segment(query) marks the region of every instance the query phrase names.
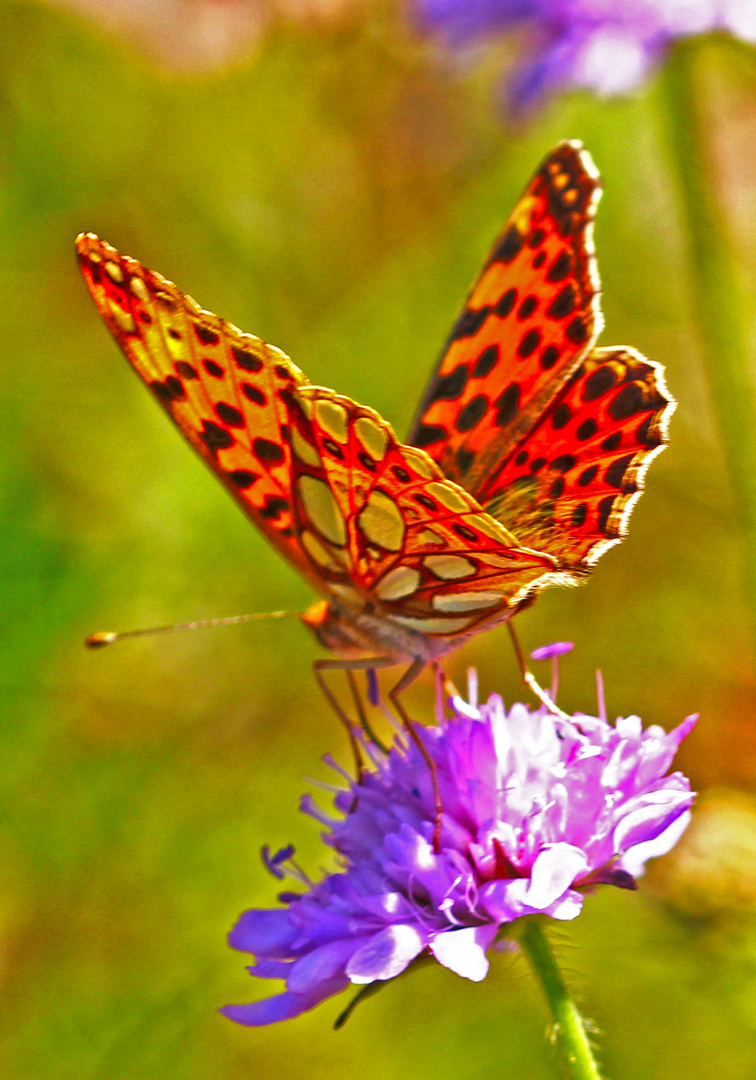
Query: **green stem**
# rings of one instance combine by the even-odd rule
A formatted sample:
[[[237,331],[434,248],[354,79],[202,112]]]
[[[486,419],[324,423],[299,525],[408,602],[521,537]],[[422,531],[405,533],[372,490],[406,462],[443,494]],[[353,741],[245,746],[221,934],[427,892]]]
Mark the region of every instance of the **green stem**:
[[[582,1016],[570,996],[547,938],[537,917],[530,916],[525,918],[520,941],[542,986],[554,1019],[554,1036],[564,1052],[568,1074],[571,1080],[601,1080],[601,1075],[595,1060]]]
[[[724,454],[735,497],[743,541],[743,582],[753,630],[756,625],[756,386],[751,367],[741,285],[726,220],[713,181],[705,133],[703,94],[698,68],[701,46],[694,38],[677,44],[666,64],[661,80],[670,162],[675,171],[688,246],[693,307],[698,323],[699,339]]]

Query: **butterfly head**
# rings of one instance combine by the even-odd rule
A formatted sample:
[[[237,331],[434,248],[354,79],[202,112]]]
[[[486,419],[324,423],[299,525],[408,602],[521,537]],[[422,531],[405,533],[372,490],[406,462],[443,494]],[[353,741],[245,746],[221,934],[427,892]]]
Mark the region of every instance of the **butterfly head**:
[[[366,650],[366,645],[353,622],[346,617],[339,607],[326,600],[322,600],[315,603],[302,614],[302,621],[314,633],[320,644],[344,657],[363,655]]]

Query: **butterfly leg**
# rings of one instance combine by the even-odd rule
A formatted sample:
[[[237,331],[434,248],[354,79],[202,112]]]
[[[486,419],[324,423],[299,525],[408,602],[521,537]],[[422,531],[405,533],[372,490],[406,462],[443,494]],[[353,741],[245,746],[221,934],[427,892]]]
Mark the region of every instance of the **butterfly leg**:
[[[546,708],[548,712],[563,719],[569,719],[569,715],[559,708],[548,693],[541,687],[528,667],[517,635],[510,619],[506,624],[509,632],[518,663],[522,672],[523,682]]]
[[[433,661],[432,666],[435,675],[436,689],[436,717],[438,723],[442,723],[445,717],[444,707],[446,698],[459,696],[459,692],[453,682],[444,672],[439,661]]]
[[[313,664],[314,675],[322,692],[346,731],[354,757],[358,780],[364,771],[364,763],[361,750],[355,738],[352,723],[325,680],[323,672],[329,670],[342,670],[347,672],[354,695],[360,724],[368,736],[383,750],[381,743],[376,739],[367,723],[357,689],[353,682],[353,671],[392,666],[394,662],[385,658],[371,658],[366,660],[346,660],[330,659],[316,660]]]
[[[346,731],[355,764],[356,778],[358,782],[364,770],[364,763],[361,751],[354,734],[353,727],[348,717],[323,677],[321,667],[324,661],[314,661],[313,667],[314,674],[321,691]]]
[[[417,657],[399,681],[389,692],[389,697],[410,737],[416,746],[427,765],[431,774],[435,811],[435,825],[433,839],[433,850],[437,855],[440,851],[442,806],[436,766],[418,733],[414,724],[401,702],[399,696],[418,676],[427,664],[423,659]]]
[[[362,698],[359,690],[354,672],[351,668],[346,668],[346,674],[352,695],[360,726],[363,730],[370,741],[375,745],[385,754],[388,753],[388,749],[378,737],[368,720],[367,715],[363,706]],[[367,671],[374,670],[372,668]]]

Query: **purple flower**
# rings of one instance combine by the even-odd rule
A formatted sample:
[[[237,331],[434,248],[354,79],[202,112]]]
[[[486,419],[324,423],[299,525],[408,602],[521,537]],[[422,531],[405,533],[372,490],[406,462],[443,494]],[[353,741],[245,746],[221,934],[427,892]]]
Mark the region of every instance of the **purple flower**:
[[[574,643],[570,642],[556,642],[551,644],[537,648],[531,652],[531,660],[540,661],[550,659],[555,659],[572,651],[574,647]]]
[[[302,808],[328,826],[323,838],[338,854],[342,869],[313,885],[294,864],[290,873],[306,886],[306,892],[281,894],[284,907],[245,911],[230,935],[230,945],[257,958],[250,971],[258,978],[284,979],[285,992],[251,1004],[226,1006],[224,1015],[246,1025],[261,1025],[296,1016],[353,983],[361,985],[396,977],[422,954],[431,955],[445,967],[473,981],[481,981],[489,971],[486,953],[509,922],[539,912],[564,921],[580,914],[585,889],[604,882],[632,889],[648,858],[668,852],[686,827],[693,798],[688,780],[678,772],[666,775],[678,746],[696,722],[691,716],[669,734],[656,725],[643,730],[639,717],[620,718],[615,725],[581,713],[567,719],[517,703],[507,712],[498,694],[479,708],[454,697],[452,717],[432,728],[417,728],[436,766],[443,811],[440,850],[434,851],[434,798],[430,771],[413,742],[397,742],[386,756],[369,746],[374,768],[334,796],[337,819],[325,815],[305,796]],[[280,858],[265,856],[278,874],[292,853],[285,849]]]
[[[565,86],[590,88],[604,94],[623,93],[638,85],[674,39],[715,30],[725,30],[747,41],[756,42],[756,0],[549,0],[415,0],[420,25],[445,32],[455,45],[498,31],[523,27],[526,32],[526,59],[517,67],[509,92],[513,108],[531,105],[549,92]]]

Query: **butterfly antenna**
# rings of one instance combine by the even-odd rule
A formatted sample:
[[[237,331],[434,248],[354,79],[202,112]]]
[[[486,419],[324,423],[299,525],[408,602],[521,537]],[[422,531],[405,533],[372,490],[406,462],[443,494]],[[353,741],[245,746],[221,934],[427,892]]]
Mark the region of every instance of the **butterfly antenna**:
[[[269,612],[218,618],[132,630],[123,632],[99,632],[89,635],[85,641],[86,647],[95,649],[104,647],[125,638],[141,637],[181,630],[193,630],[204,628],[230,625],[267,619],[273,619],[302,614],[298,612],[282,611]]]

